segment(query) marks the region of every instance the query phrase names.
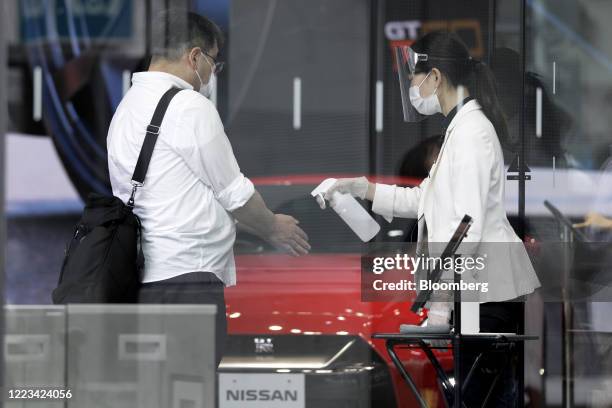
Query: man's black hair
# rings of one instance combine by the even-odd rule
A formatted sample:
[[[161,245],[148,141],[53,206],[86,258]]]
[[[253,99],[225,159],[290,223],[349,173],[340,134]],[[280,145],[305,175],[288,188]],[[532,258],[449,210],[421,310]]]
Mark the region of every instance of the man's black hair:
[[[186,52],[195,47],[201,47],[205,52],[209,52],[215,45],[219,48],[222,47],[224,40],[223,34],[219,27],[211,20],[201,15],[184,9],[168,9],[158,14],[152,23],[152,61],[159,59],[163,59],[175,61],[181,58]]]

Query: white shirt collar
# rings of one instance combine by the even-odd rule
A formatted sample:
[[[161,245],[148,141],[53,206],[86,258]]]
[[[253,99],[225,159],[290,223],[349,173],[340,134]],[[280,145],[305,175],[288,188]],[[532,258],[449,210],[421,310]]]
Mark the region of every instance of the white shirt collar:
[[[186,81],[182,79],[175,75],[166,72],[158,71],[145,71],[141,72],[133,73],[132,80],[133,85],[138,83],[143,84],[154,82],[161,82],[174,85],[182,89],[189,89],[194,90],[193,86]]]
[[[461,107],[460,107],[451,121],[448,125],[446,133],[448,134],[455,126],[458,122],[462,116],[463,116],[467,113],[472,111],[481,109],[480,105],[476,99],[471,99]]]

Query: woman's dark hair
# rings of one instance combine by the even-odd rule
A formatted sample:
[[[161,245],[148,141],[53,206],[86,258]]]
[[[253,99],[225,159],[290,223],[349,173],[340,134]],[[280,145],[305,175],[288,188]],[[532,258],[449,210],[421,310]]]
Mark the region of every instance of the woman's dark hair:
[[[498,98],[494,76],[487,65],[472,58],[466,46],[456,34],[445,32],[433,32],[424,36],[411,46],[414,51],[428,55],[428,60],[419,62],[416,67],[416,72],[430,72],[432,68],[437,68],[443,73],[452,86],[456,87],[461,85],[467,88],[471,96],[475,98],[481,106],[484,113],[493,125],[501,142],[504,143],[508,137],[508,132],[506,120]]]

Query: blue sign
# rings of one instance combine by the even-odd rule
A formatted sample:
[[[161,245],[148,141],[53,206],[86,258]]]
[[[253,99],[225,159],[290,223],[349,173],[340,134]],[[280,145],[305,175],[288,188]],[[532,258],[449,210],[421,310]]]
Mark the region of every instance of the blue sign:
[[[22,42],[50,39],[80,39],[89,40],[130,39],[133,33],[133,5],[132,0],[23,0],[19,2],[20,8],[20,27]]]
[[[230,0],[192,0],[192,11],[205,16],[215,22],[220,27],[223,32],[227,33],[229,29],[229,24]]]

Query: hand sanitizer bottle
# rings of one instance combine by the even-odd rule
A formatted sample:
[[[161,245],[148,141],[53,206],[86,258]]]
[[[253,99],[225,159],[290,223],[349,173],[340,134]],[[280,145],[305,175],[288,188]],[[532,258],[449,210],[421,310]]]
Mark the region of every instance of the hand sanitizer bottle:
[[[361,205],[354,197],[349,194],[343,194],[336,191],[333,195],[333,209],[360,239],[364,242],[370,241],[380,230],[380,226]],[[312,196],[324,195],[327,190],[337,181],[333,177],[325,180],[311,192]]]

